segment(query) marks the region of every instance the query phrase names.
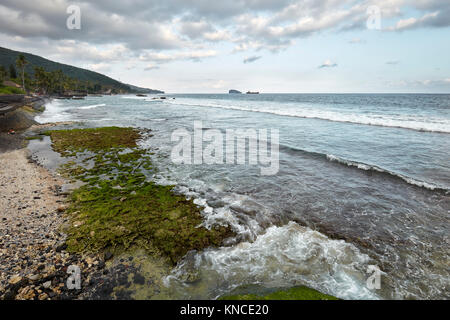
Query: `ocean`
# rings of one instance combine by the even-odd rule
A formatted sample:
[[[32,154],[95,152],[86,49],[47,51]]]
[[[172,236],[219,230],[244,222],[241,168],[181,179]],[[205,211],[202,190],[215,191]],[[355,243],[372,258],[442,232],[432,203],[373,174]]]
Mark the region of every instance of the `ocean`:
[[[216,222],[232,225],[237,235],[221,248],[212,248],[189,256],[165,279],[167,286],[173,288],[173,298],[189,298],[212,299],[243,285],[265,288],[305,285],[344,299],[450,299],[450,262],[449,258],[450,200],[450,95],[434,94],[178,94],[167,96],[166,100],[132,96],[88,97],[84,100],[55,100],[48,104],[44,113],[36,118],[38,122],[78,121],[89,127],[118,125],[152,129],[154,135],[141,143],[154,151],[154,163],[159,169],[157,176],[148,177],[162,184],[174,184],[176,192],[184,194],[204,207],[205,225]],[[274,175],[261,175],[258,166],[247,164],[175,164],[170,157],[175,142],[171,140],[172,133],[179,129],[193,130],[194,121],[201,121],[204,130],[217,129],[224,133],[227,129],[279,130],[279,171]],[[381,270],[381,284],[379,290],[367,286],[371,265]],[[201,279],[193,283],[183,281],[182,273],[188,268],[198,270]]]

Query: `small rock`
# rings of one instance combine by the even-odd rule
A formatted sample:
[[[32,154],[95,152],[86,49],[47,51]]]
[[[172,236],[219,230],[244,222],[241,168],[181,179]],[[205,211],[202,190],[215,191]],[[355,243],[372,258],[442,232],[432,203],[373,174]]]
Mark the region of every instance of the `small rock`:
[[[142,284],[141,285],[145,283],[145,279],[142,275],[138,274],[135,274],[134,277],[134,282],[138,284]]]
[[[45,293],[43,293],[39,295],[39,300],[44,300],[48,299],[48,295]]]
[[[60,252],[67,249],[67,244],[63,243],[65,244],[62,244],[56,247],[56,252]]]
[[[20,280],[21,282],[23,278],[19,275],[16,275],[12,277],[9,281],[10,284],[16,284],[20,282]]]
[[[32,281],[35,281],[39,279],[41,277],[37,274],[32,275],[28,276],[28,279]]]
[[[84,222],[80,221],[75,221],[73,224],[74,227],[78,227],[82,225],[83,225]]]
[[[51,286],[51,281],[48,281],[43,283],[43,287],[46,289],[49,289]]]
[[[111,259],[113,255],[111,252],[107,251],[108,252],[105,252],[104,256],[104,260],[107,261]]]

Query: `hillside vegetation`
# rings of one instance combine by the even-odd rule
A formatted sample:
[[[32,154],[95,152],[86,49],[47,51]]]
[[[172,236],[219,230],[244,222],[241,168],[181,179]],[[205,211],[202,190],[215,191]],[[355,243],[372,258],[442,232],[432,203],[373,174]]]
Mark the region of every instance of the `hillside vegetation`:
[[[16,61],[18,56],[23,55],[28,63],[26,64],[24,69],[26,74],[25,78],[34,78],[37,67],[42,68],[45,72],[52,73],[61,72],[66,77],[83,84],[87,87],[96,88],[102,88],[104,91],[110,88],[113,93],[124,93],[141,92],[143,89],[150,93],[163,93],[161,91],[136,87],[125,84],[99,73],[84,69],[68,65],[55,62],[33,54],[11,50],[9,49],[0,47],[0,65],[6,70],[10,70],[12,66],[16,67]],[[20,73],[17,69],[17,77],[20,77]],[[100,91],[93,89],[89,91]]]

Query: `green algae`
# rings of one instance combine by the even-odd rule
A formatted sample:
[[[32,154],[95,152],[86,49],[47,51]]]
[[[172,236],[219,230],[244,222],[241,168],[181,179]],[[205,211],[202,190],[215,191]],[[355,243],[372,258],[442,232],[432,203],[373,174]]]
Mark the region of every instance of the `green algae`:
[[[65,157],[76,158],[61,166],[60,171],[67,178],[84,182],[83,186],[73,191],[71,196],[72,202],[67,211],[72,221],[65,231],[68,235],[67,243],[69,252],[100,252],[106,250],[118,253],[135,248],[140,248],[152,255],[165,258],[169,263],[174,264],[190,250],[201,250],[210,246],[222,245],[223,239],[233,234],[228,227],[215,226],[209,230],[201,225],[203,221],[202,209],[183,196],[174,194],[172,190],[173,186],[164,186],[158,185],[149,180],[148,176],[155,171],[150,158],[151,152],[137,146],[137,141],[142,137],[138,130],[131,128],[108,127],[106,128],[62,130],[50,131],[46,133],[51,137],[53,149]]]
[[[121,292],[125,292],[131,295],[132,299],[137,300],[164,300],[172,298],[172,293],[170,289],[164,285],[164,280],[170,273],[170,265],[167,264],[165,260],[160,258],[161,257],[149,256],[144,250],[140,249],[138,250],[126,252],[118,256],[118,260],[115,264],[121,263],[120,262],[119,258],[127,263],[135,273],[130,273],[128,277],[128,283],[114,288],[113,296],[117,297],[117,293]],[[141,281],[136,281],[136,272],[142,277]]]
[[[88,150],[90,151],[97,152],[118,148],[136,148],[136,142],[140,137],[139,130],[132,128],[108,127],[103,127],[101,128],[75,129],[69,130],[57,130],[49,131],[48,134],[52,139],[52,146],[54,150],[60,153],[64,156],[73,156],[80,152]]]
[[[276,291],[266,294],[249,294],[235,295],[223,296],[218,300],[339,300],[339,299],[330,295],[324,294],[316,290],[309,288],[305,286],[298,286],[300,287],[295,287],[285,290],[280,290]]]
[[[26,142],[27,141],[38,140],[42,141],[43,140],[43,136],[41,135],[37,135],[35,136],[31,136],[25,137]]]

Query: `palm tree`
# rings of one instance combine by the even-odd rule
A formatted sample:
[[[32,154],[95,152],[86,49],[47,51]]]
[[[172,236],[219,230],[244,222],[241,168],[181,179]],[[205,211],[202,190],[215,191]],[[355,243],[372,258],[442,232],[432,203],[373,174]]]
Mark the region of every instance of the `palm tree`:
[[[2,86],[3,82],[6,78],[7,73],[5,67],[2,65],[0,65],[0,86]]]
[[[45,94],[47,93],[49,85],[49,79],[47,71],[46,73],[43,67],[35,67],[35,75],[34,73],[37,88],[39,91]]]
[[[24,73],[25,65],[28,64],[28,60],[27,62],[25,58],[22,54],[20,55],[19,55],[16,61],[16,63],[17,67],[21,68],[22,72],[22,79],[23,89],[26,90],[25,88],[25,84]]]

